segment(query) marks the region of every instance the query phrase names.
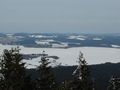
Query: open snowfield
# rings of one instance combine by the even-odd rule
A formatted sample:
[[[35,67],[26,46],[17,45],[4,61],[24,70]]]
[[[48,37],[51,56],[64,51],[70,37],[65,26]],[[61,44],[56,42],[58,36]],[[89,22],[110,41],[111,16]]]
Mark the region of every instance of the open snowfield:
[[[62,64],[63,65],[77,65],[78,57],[79,57],[79,53],[80,51],[83,52],[85,58],[89,65],[90,64],[99,64],[107,62],[111,62],[115,63],[120,62],[120,49],[118,48],[111,48],[95,47],[78,47],[65,49],[55,48],[31,48],[20,46],[21,52],[21,53],[26,54],[37,54],[42,53],[43,49],[46,53],[47,54],[51,55],[49,56],[53,55],[54,57],[54,55],[59,57],[59,60],[58,58],[57,62]],[[34,68],[38,65],[39,65],[40,58],[41,57],[30,60],[25,60],[23,61],[27,63],[27,68]],[[0,54],[2,54],[2,51],[5,49],[9,49],[13,47],[17,47],[16,46],[10,45],[1,45],[0,43]]]

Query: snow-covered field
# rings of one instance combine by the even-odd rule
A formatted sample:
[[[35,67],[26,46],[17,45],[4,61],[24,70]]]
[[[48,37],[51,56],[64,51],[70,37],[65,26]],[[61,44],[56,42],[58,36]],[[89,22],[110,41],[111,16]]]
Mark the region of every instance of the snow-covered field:
[[[86,40],[87,37],[82,35],[76,35],[78,36],[73,35],[71,36],[70,36],[66,39],[72,39],[83,40],[81,41]]]
[[[55,48],[31,48],[20,46],[21,52],[21,53],[26,54],[35,54],[42,53],[43,50],[44,52],[45,50],[46,54],[58,56],[60,58],[57,61],[57,62],[62,64],[63,65],[77,65],[78,57],[79,57],[79,53],[80,51],[83,52],[84,56],[85,57],[87,62],[89,63],[87,64],[99,64],[107,62],[111,62],[115,63],[120,62],[120,49],[118,48],[111,48],[95,47],[78,47],[65,49]],[[38,65],[39,65],[40,58],[41,57],[30,60],[25,60],[23,61],[27,63],[27,67],[30,68],[34,68]],[[17,47],[16,46],[8,45],[1,45],[0,43],[0,55],[4,49],[9,49],[13,47]]]

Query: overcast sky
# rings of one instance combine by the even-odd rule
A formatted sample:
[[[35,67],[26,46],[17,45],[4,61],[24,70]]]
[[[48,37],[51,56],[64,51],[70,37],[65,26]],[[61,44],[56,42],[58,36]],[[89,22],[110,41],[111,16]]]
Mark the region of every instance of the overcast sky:
[[[120,0],[0,0],[0,32],[7,32],[11,33],[16,32],[28,32],[26,33],[36,32],[49,33],[53,32],[62,33],[95,33],[120,33]]]

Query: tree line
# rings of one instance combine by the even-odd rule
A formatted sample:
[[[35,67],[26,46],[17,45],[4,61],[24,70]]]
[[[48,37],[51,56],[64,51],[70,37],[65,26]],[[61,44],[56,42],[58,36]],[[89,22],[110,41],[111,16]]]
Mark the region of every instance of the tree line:
[[[45,52],[43,50],[43,53],[41,59],[39,63],[40,63],[38,67],[36,69],[37,75],[38,73],[38,77],[36,80],[32,80],[31,77],[31,75],[27,75],[26,72],[26,66],[25,68],[26,63],[22,62],[23,58],[22,54],[20,54],[20,49],[18,48],[13,48],[9,50],[5,49],[3,52],[3,53],[0,58],[0,90],[96,90],[95,81],[91,78],[90,71],[89,67],[84,57],[82,52],[80,52],[78,63],[78,67],[71,73],[73,77],[74,78],[70,80],[66,80],[63,82],[59,83],[57,82],[53,72],[52,70],[52,66],[49,64],[51,63],[49,59],[46,56]],[[110,84],[107,89],[110,90],[119,90],[120,88],[120,79],[113,76],[110,80]]]

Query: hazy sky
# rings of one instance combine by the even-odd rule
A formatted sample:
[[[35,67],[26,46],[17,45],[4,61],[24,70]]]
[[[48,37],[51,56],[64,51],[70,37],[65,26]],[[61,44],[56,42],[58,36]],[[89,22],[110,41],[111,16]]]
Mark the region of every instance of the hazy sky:
[[[0,32],[43,32],[41,33],[46,32],[71,33],[71,32],[78,33],[120,33],[120,0],[0,0]]]

